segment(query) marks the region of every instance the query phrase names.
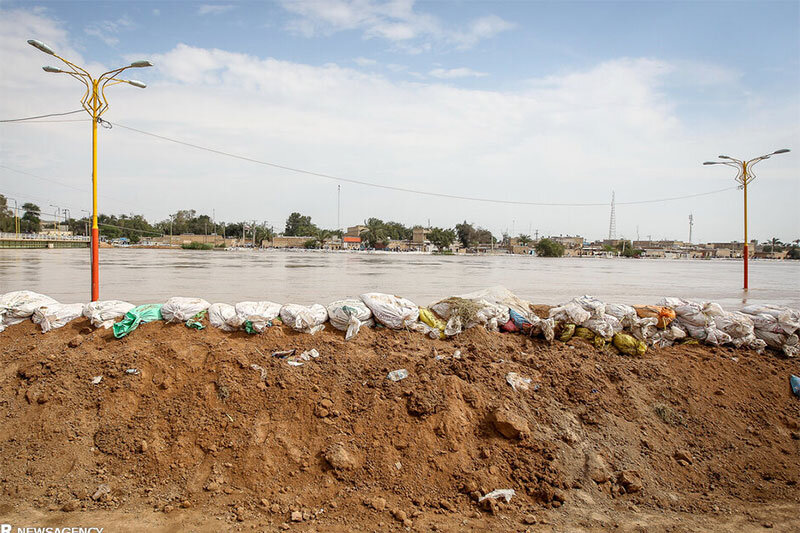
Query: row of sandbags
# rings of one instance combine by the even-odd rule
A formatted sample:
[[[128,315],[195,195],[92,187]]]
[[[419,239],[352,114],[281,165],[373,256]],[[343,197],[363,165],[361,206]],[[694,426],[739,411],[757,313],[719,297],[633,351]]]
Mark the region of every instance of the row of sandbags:
[[[278,319],[295,330],[313,334],[323,329],[326,322],[345,332],[347,341],[359,332],[361,326],[377,323],[392,329],[410,329],[437,338],[450,337],[476,326],[543,337],[550,342],[555,338],[567,340],[573,335],[584,337],[599,346],[607,342],[616,345],[621,351],[641,353],[648,344],[664,347],[688,338],[714,345],[730,345],[762,351],[767,345],[791,357],[799,354],[800,311],[773,305],[753,305],[731,312],[712,302],[697,303],[677,298],[664,298],[655,305],[608,304],[591,296],[581,296],[559,306],[535,306],[501,286],[443,299],[427,307],[420,307],[408,299],[376,292],[323,305],[280,304],[268,301],[248,301],[235,304],[210,303],[203,299],[175,297],[162,304],[151,304],[136,309],[131,303],[112,300],[85,304],[61,304],[46,296],[28,291],[17,291],[0,296],[0,329],[31,317],[45,331],[62,326],[79,315],[89,318],[95,327],[109,327],[123,315],[132,327],[117,325],[120,332],[126,334],[138,325],[137,310],[146,307],[146,321],[155,317],[171,322],[189,322],[206,314],[211,325],[226,331],[244,330],[250,333],[260,333]],[[159,313],[152,313],[157,305]]]

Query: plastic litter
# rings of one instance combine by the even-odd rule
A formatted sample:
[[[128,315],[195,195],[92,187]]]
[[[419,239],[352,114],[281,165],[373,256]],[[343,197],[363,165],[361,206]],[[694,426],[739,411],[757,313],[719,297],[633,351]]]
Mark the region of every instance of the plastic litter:
[[[32,291],[23,290],[10,292],[0,296],[0,333],[7,327],[22,322],[33,314],[36,309],[42,306],[57,304],[58,302],[52,298]]]
[[[800,397],[800,377],[791,374],[790,379],[790,384],[792,392],[797,396]]]
[[[236,303],[235,308],[236,314],[246,332],[251,334],[258,333],[262,333],[266,328],[271,326],[274,320],[279,316],[281,305],[270,301],[247,301]]]
[[[268,375],[266,369],[265,369],[259,365],[255,364],[251,364],[250,367],[252,369],[260,372],[261,380],[266,380],[266,379]]]
[[[117,319],[124,316],[126,313],[135,307],[133,304],[124,301],[114,300],[108,300],[106,301],[99,301],[87,303],[83,308],[82,313],[84,317],[88,318],[93,326],[97,328],[102,327],[106,329],[110,328]]]
[[[103,377],[104,376],[100,375],[92,378],[91,383],[95,385],[99,384],[102,381]]]
[[[647,346],[644,342],[637,339],[630,335],[618,333],[613,336],[612,343],[622,354],[632,356],[640,356],[647,352]]]
[[[241,328],[242,324],[241,320],[237,315],[235,306],[223,303],[213,303],[208,309],[208,313],[209,323],[214,327],[227,331],[235,331]]]
[[[198,313],[186,321],[185,325],[190,328],[194,329],[199,330],[205,329],[205,326],[201,323],[202,319],[206,317],[207,310],[203,310]]]
[[[141,373],[139,369],[135,368],[130,368],[125,370],[125,373],[129,375],[140,375]]]
[[[171,297],[163,305],[161,310],[163,318],[166,322],[186,322],[199,313],[208,309],[210,305],[207,301],[199,298]]]
[[[419,315],[419,307],[409,300],[404,298],[382,293],[373,292],[360,295],[361,299],[370,310],[376,321],[391,329],[403,329],[418,321]]]
[[[515,392],[525,391],[529,390],[530,384],[532,382],[531,378],[521,376],[515,372],[509,372],[506,376],[506,381],[512,388]]]
[[[115,338],[121,338],[129,334],[139,326],[140,324],[163,319],[161,310],[163,304],[146,304],[134,308],[128,311],[122,320],[112,325],[112,327]]]
[[[291,355],[286,359],[288,364],[292,366],[302,366],[306,362],[316,358],[320,356],[319,352],[315,349],[311,349],[302,353],[298,355]]]
[[[83,315],[82,314],[84,305],[82,303],[68,304],[62,304],[56,303],[42,306],[37,308],[32,315],[32,321],[41,326],[41,330],[46,333],[52,329],[56,329],[62,327],[71,321]]]
[[[330,322],[333,327],[339,330],[346,331],[345,340],[347,341],[356,335],[362,326],[369,326],[373,325],[372,312],[360,299],[347,299],[337,301],[330,304],[327,307]]]
[[[489,499],[504,499],[506,503],[510,502],[512,498],[516,494],[514,489],[496,489],[479,498],[479,502]]]
[[[312,335],[324,329],[324,324],[328,319],[328,313],[325,307],[319,304],[315,304],[309,307],[304,306],[297,304],[287,304],[282,307],[280,311],[280,317],[284,324],[297,331],[312,334]]]
[[[399,369],[388,373],[387,378],[388,379],[394,382],[396,382],[406,378],[409,374],[406,369]]]

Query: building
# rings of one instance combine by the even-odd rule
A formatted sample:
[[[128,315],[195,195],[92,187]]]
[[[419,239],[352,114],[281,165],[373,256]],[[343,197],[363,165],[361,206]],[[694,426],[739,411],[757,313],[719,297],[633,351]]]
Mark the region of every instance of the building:
[[[234,238],[225,238],[219,235],[178,234],[180,235],[165,235],[157,237],[147,237],[147,243],[155,245],[180,246],[186,244],[196,243],[209,244],[215,247],[229,247],[241,245],[241,240]]]
[[[41,228],[38,234],[45,235],[55,237],[61,237],[72,236],[75,234],[69,230],[69,225],[55,225],[55,223],[42,221],[41,224]]]
[[[417,226],[412,229],[412,243],[417,244],[415,245],[425,244],[427,239],[427,235],[430,230]]]
[[[315,239],[315,237],[309,236],[274,236],[271,241],[270,245],[275,248],[304,248],[307,242]]]
[[[345,249],[362,249],[362,241],[360,236],[356,236],[350,235],[350,230],[354,228],[348,228],[348,233],[343,237],[342,248]],[[360,227],[364,226],[356,226],[356,228]]]
[[[355,237],[360,238],[362,232],[368,229],[366,225],[357,225],[352,227],[348,227],[347,231],[345,234],[346,237]]]
[[[579,236],[571,236],[553,236],[549,237],[549,239],[560,244],[564,246],[565,250],[579,250],[583,247],[584,241],[583,237]]]

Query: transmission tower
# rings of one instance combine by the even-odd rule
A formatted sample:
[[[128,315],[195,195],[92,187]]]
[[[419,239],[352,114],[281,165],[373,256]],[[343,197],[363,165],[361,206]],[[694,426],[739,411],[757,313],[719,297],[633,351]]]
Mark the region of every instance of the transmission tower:
[[[608,240],[616,240],[616,228],[615,205],[615,193],[613,190],[612,192],[611,211],[610,216],[609,231]]]
[[[693,220],[693,216],[690,212],[689,219],[689,244],[693,243],[692,242],[692,238]]]

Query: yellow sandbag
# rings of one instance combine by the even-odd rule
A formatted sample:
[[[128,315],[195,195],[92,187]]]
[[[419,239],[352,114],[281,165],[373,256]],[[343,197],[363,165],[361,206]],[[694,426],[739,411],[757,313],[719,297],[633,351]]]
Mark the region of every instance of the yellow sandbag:
[[[444,332],[446,325],[446,323],[439,318],[434,312],[427,308],[419,307],[419,320],[431,327],[440,331],[440,339],[446,338]]]
[[[633,337],[633,336],[621,333],[616,333],[613,338],[612,343],[622,354],[633,356],[642,355],[646,352],[647,347],[645,343]]]
[[[575,324],[563,324],[561,332],[559,334],[558,339],[563,342],[567,342],[571,339],[575,332],[576,327]]]
[[[603,348],[605,345],[605,339],[601,336],[597,334],[589,329],[585,327],[580,326],[576,328],[575,327],[574,336],[588,341],[593,344],[597,348]]]

